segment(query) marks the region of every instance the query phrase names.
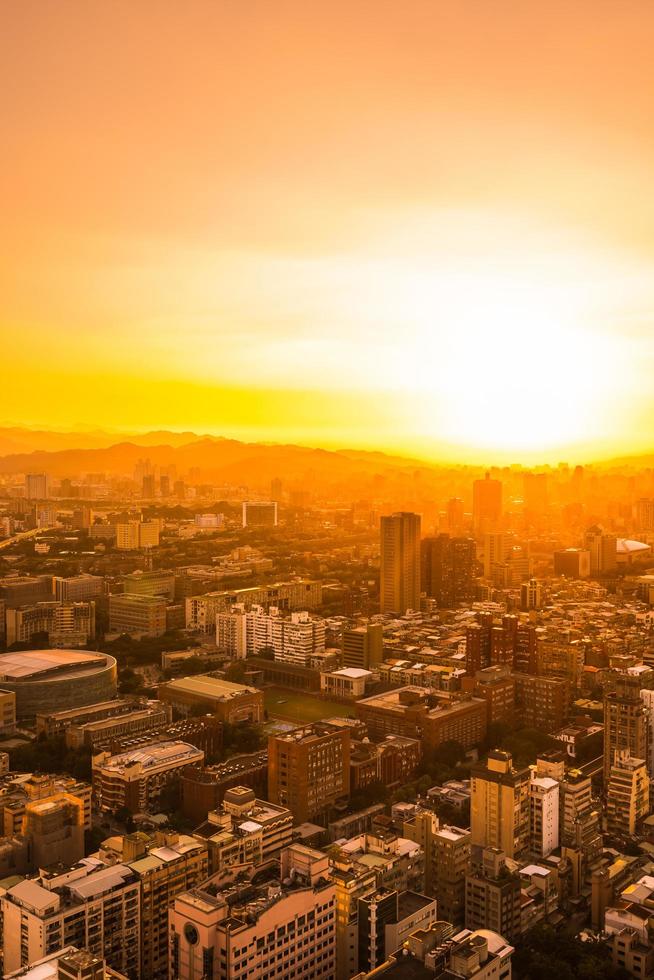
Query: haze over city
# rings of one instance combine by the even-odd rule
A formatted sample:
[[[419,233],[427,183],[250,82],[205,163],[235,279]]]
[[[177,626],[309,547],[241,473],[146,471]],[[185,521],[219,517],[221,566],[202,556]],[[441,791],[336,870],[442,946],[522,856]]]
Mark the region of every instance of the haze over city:
[[[654,980],[654,0],[22,0],[0,4],[0,342],[0,977],[8,980]]]
[[[12,369],[3,376],[3,417],[14,423],[65,428],[81,424],[131,431],[162,427],[254,439],[387,449],[434,459],[529,461],[587,460],[651,449],[654,269],[651,124],[654,66],[650,54],[654,9],[649,2],[600,0],[538,4],[466,2],[206,3],[111,4],[26,0],[3,9],[2,306],[0,328],[10,347]]]

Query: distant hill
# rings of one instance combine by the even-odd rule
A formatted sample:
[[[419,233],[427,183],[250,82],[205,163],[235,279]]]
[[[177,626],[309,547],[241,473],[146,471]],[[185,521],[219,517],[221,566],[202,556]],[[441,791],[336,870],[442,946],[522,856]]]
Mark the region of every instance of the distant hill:
[[[37,430],[16,426],[0,426],[0,457],[38,451],[55,452],[67,449],[88,449],[107,448],[119,442],[128,441],[135,445],[146,447],[160,445],[179,446],[205,438],[209,439],[214,438],[209,436],[204,437],[192,432],[180,433],[162,430],[133,435],[125,433],[110,433],[100,430],[63,432],[48,430]]]
[[[276,476],[314,486],[320,479],[331,484],[369,478],[375,474],[412,472],[416,469],[433,470],[429,464],[377,452],[353,451],[337,451],[281,444],[246,443],[237,440],[207,436],[186,441],[191,434],[175,434],[178,444],[156,443],[155,438],[167,439],[172,433],[147,433],[137,441],[131,440],[106,446],[86,448],[64,448],[53,451],[39,450],[5,454],[0,459],[0,473],[7,474],[44,471],[55,477],[76,477],[92,472],[131,476],[138,461],[146,456],[156,466],[175,465],[181,476],[195,467],[203,480],[233,484],[263,484]]]

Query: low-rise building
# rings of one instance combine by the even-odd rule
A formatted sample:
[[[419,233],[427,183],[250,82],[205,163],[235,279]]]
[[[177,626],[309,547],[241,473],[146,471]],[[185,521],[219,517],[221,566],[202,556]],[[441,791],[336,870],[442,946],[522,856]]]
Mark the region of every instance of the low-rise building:
[[[172,782],[178,780],[184,768],[203,764],[204,752],[187,743],[171,741],[150,744],[132,751],[113,756],[108,753],[101,753],[93,758],[93,793],[98,806],[103,810],[115,812],[125,807],[132,813],[140,813],[156,809],[163,789]]]

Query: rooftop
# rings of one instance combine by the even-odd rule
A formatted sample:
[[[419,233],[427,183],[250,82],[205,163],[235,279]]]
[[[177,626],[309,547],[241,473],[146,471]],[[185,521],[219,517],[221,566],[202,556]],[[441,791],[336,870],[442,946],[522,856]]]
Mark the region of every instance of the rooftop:
[[[73,672],[78,669],[104,666],[108,659],[105,655],[89,651],[65,649],[48,649],[7,653],[0,655],[0,679],[6,681],[17,681],[34,678],[40,679],[46,674]]]
[[[232,699],[246,693],[258,693],[256,688],[241,684],[231,682],[205,674],[191,677],[178,678],[170,681],[163,685],[164,689],[176,692],[191,694],[200,697],[223,701]]]

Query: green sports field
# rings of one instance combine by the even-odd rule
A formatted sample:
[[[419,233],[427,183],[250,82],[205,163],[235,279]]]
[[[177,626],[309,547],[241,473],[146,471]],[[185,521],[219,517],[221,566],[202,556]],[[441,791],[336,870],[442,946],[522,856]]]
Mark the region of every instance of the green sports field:
[[[299,692],[277,687],[264,688],[264,704],[270,718],[279,718],[300,724],[316,721],[333,716],[346,717],[355,717],[356,714],[352,706],[337,702],[326,700],[306,692]]]

